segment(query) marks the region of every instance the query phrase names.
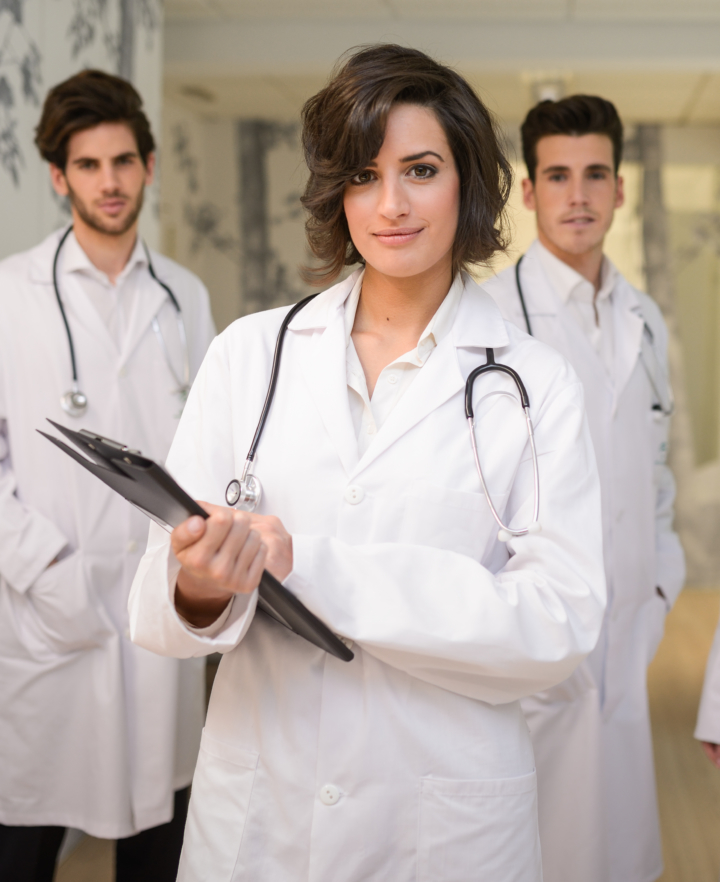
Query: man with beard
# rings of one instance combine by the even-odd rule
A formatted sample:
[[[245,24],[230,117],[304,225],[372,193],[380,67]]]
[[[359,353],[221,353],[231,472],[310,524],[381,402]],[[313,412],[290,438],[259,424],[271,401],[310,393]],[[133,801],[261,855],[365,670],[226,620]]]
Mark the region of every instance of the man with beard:
[[[53,448],[35,430],[46,427],[45,418],[121,440],[155,458],[165,459],[191,382],[214,334],[207,293],[199,279],[167,258],[148,250],[138,235],[138,219],[155,164],[153,137],[137,91],[122,79],[89,69],[56,86],[48,95],[36,133],[37,147],[49,162],[52,185],[70,204],[73,225],[53,234],[35,248],[0,262],[0,878],[20,882],[50,882],[66,827],[117,840],[117,880],[159,882],[176,878],[189,787],[204,711],[203,660],[178,661],[156,656],[129,642],[127,597],[147,536],[147,518]]]

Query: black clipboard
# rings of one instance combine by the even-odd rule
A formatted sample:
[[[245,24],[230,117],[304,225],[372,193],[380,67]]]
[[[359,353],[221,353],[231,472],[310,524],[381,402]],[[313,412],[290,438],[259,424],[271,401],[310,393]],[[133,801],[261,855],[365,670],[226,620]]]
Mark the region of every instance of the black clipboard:
[[[59,439],[39,430],[42,435],[94,475],[165,529],[171,529],[193,515],[209,518],[208,513],[180,487],[174,479],[156,462],[121,444],[86,430],[74,431],[48,420],[60,432],[84,452],[79,453]],[[268,572],[264,570],[259,587],[258,607],[285,627],[346,663],[354,658],[354,653],[318,618],[311,612],[286,588]]]

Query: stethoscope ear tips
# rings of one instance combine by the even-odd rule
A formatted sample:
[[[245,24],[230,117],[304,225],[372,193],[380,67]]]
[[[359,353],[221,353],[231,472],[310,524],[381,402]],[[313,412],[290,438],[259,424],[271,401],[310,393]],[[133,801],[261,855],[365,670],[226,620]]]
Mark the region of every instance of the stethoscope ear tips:
[[[512,534],[508,531],[504,529],[500,529],[498,533],[498,541],[506,543],[512,538]]]
[[[527,529],[527,533],[534,534],[542,532],[542,527],[539,521],[535,521],[530,524]]]

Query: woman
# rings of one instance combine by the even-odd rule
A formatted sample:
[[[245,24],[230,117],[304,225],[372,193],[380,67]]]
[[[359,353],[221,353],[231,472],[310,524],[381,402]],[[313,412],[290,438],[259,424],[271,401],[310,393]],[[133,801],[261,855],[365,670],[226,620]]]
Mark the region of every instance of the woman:
[[[214,688],[193,788],[180,880],[379,880],[539,882],[540,872],[533,755],[518,699],[564,679],[595,644],[604,608],[598,481],[577,378],[559,355],[504,323],[492,301],[463,271],[503,247],[499,223],[509,186],[509,171],[487,111],[462,77],[415,50],[387,45],[357,51],[303,110],[304,144],[310,175],[304,199],[310,244],[328,280],[353,263],[361,268],[305,306],[289,324],[278,388],[255,463],[265,491],[257,515],[218,507],[229,479],[241,471],[267,388],[272,352],[286,308],[240,319],[215,341],[192,391],[168,462],[176,478],[212,512],[207,522],[191,517],[169,537],[154,527],[131,601],[134,640],[156,652],[181,656],[226,652]],[[501,543],[473,459],[463,404],[465,379],[489,351],[519,372],[528,387],[540,465],[542,529]],[[533,520],[533,471],[526,425],[514,383],[494,372],[477,379],[473,397],[479,453],[492,500],[511,528],[521,528]],[[355,660],[344,664],[256,612],[257,584],[264,566],[352,646]]]

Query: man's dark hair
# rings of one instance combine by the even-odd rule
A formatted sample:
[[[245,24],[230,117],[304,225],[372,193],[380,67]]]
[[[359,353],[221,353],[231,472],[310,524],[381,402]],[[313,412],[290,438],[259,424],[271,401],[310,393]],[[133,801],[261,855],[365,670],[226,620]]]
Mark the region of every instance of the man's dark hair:
[[[555,135],[583,136],[589,134],[598,134],[607,136],[612,142],[615,175],[617,174],[622,157],[623,139],[623,126],[615,106],[609,101],[598,96],[574,95],[557,101],[543,100],[530,110],[521,128],[523,155],[530,179],[535,182],[537,163],[537,143],[544,137]]]
[[[363,261],[351,239],[343,205],[346,185],[377,156],[383,144],[389,112],[396,104],[417,105],[432,110],[445,133],[460,177],[460,202],[458,223],[453,250],[453,273],[471,264],[487,261],[495,252],[506,249],[503,220],[512,178],[511,168],[501,148],[494,118],[466,81],[455,70],[440,64],[421,51],[390,44],[378,44],[355,51],[335,72],[327,86],[307,102],[302,110],[304,152],[310,175],[301,202],[310,214],[305,226],[311,251],[323,264],[318,270],[305,270],[305,277],[331,282],[345,267]]]
[[[67,149],[69,140],[75,133],[106,123],[123,122],[132,130],[142,162],[146,165],[149,154],[156,148],[148,120],[142,109],[142,100],[139,94],[128,81],[99,70],[84,70],[52,88],[47,95],[36,131],[35,142],[43,158],[64,171],[67,163]]]

